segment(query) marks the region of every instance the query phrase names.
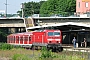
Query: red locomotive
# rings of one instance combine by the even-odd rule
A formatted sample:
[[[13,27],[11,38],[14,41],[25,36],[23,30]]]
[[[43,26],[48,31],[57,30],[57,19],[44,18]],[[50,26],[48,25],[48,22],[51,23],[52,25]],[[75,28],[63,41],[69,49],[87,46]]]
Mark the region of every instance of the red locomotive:
[[[15,45],[19,45],[23,47],[29,47],[38,46],[36,47],[41,46],[39,47],[45,46],[49,49],[54,49],[55,50],[62,51],[63,50],[62,45],[62,34],[60,30],[44,30],[40,31],[36,31],[30,32],[20,33],[12,34],[7,36],[7,43]]]

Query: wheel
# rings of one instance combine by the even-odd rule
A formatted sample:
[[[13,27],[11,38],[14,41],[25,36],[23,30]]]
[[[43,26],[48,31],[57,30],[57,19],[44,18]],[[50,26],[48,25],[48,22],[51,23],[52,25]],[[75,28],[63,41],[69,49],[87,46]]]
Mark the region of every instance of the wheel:
[[[30,49],[33,50],[34,48],[33,44]]]
[[[63,47],[61,47],[57,50],[60,52],[63,51]]]

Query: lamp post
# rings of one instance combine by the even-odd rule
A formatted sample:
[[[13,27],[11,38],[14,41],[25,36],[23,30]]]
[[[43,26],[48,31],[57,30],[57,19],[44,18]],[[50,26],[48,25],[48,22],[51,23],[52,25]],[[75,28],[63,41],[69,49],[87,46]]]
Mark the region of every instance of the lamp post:
[[[24,3],[22,3],[21,6],[22,14],[22,18],[24,18],[24,10],[23,12],[24,7]]]
[[[6,4],[5,2],[6,8],[6,14],[5,14],[7,18],[7,0],[6,0]]]

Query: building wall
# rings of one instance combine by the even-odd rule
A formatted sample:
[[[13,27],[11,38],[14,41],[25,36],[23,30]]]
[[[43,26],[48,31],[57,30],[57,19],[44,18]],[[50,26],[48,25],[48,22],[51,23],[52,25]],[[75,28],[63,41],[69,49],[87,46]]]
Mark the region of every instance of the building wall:
[[[76,13],[79,14],[79,13],[82,14],[88,12],[90,12],[90,0],[76,0]]]

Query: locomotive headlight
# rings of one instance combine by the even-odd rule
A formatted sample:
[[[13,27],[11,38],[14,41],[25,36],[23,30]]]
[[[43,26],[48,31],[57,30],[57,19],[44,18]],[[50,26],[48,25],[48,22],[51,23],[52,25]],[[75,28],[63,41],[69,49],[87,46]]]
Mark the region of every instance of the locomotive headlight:
[[[59,41],[56,42],[59,43]]]
[[[57,43],[60,43],[60,41],[57,41]]]
[[[51,43],[51,41],[47,42],[50,43]]]
[[[60,41],[59,42],[60,44]]]
[[[59,41],[56,42],[59,43]]]

